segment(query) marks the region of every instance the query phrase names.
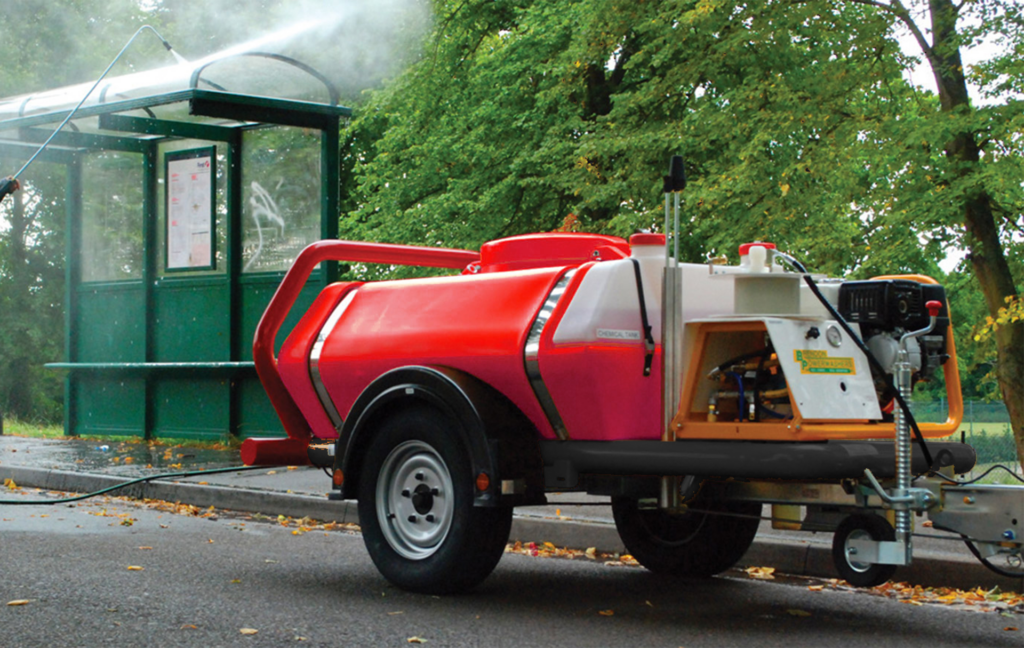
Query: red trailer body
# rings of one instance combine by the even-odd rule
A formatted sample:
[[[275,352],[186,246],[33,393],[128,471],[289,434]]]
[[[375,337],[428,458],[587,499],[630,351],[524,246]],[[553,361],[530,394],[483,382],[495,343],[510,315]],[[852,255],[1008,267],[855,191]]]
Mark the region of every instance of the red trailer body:
[[[859,515],[869,500],[855,491],[914,470],[964,470],[974,463],[974,452],[962,444],[931,444],[913,455],[877,438],[893,437],[891,375],[900,345],[912,351],[914,381],[943,370],[951,402],[947,421],[915,426],[922,438],[948,435],[957,428],[961,411],[955,354],[943,290],[927,277],[890,277],[871,282],[814,282],[771,263],[784,255],[764,243],[745,246],[738,267],[668,263],[663,235],[639,234],[629,240],[590,234],[537,234],[492,241],[475,252],[326,240],[304,250],[277,291],[258,328],[253,350],[257,370],[289,436],[285,439],[247,439],[242,452],[246,464],[315,464],[331,471],[336,499],[357,499],[366,545],[382,574],[405,589],[434,593],[467,590],[488,575],[500,557],[511,526],[511,507],[545,502],[545,491],[578,490],[610,496],[617,527],[629,551],[650,569],[686,576],[708,576],[733,566],[754,539],[762,503],[796,501],[809,508],[835,504],[803,502],[804,494],[756,484],[822,484],[853,513],[837,531],[837,562],[861,585],[891,574],[890,527],[876,515]],[[449,268],[459,274],[426,278],[333,284],[323,291],[274,355],[276,336],[311,270],[326,260]],[[861,538],[874,545],[862,549],[890,554],[861,566],[844,552]]]

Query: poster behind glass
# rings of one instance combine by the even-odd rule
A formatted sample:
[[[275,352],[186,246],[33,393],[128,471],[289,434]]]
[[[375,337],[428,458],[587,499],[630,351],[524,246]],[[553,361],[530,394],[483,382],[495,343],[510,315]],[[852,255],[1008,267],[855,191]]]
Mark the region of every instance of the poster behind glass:
[[[166,271],[201,270],[210,270],[215,268],[215,220],[214,216],[216,165],[215,146],[167,153],[165,159],[167,233],[166,240]]]

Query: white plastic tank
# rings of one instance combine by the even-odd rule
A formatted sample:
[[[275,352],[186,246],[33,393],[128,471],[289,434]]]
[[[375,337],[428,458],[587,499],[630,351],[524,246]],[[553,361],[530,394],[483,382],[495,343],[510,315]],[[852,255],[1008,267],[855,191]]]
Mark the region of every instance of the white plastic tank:
[[[553,338],[555,344],[579,342],[630,342],[642,344],[643,334],[636,278],[632,259],[639,261],[648,321],[655,341],[660,343],[662,336],[661,330],[662,292],[665,257],[664,236],[644,234],[631,237],[631,258],[598,263],[585,275]],[[706,265],[683,264],[682,307],[684,320],[731,314],[733,301],[733,282],[713,281]]]

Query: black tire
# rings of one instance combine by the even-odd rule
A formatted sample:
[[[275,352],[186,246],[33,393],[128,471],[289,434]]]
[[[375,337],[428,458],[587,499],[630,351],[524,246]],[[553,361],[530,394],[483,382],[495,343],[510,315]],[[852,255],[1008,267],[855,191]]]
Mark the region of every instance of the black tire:
[[[875,515],[852,515],[845,518],[838,526],[833,537],[832,556],[839,575],[851,585],[857,587],[874,587],[891,579],[897,569],[897,565],[873,564],[856,561],[850,551],[849,540],[857,538],[879,541],[895,541],[895,531],[885,518]]]
[[[644,567],[654,572],[680,577],[706,578],[725,571],[735,565],[753,542],[760,521],[761,505],[757,503],[704,499],[698,498],[691,502],[689,511],[679,514],[670,514],[660,509],[641,509],[634,498],[612,498],[612,510],[617,530],[627,550]]]
[[[387,418],[377,429],[364,457],[358,488],[358,510],[365,544],[372,560],[382,575],[398,587],[413,592],[433,594],[451,594],[465,591],[477,585],[491,573],[501,558],[510,533],[512,507],[473,507],[474,480],[468,454],[449,421],[434,409],[418,408],[402,410]]]

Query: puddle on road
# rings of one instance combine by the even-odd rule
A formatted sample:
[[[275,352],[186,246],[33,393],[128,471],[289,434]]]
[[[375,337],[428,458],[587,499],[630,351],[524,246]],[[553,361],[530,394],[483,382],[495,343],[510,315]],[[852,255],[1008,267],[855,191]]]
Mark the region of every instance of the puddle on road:
[[[41,439],[7,436],[0,436],[0,465],[24,466],[36,468],[65,470],[77,472],[97,472],[130,478],[165,472],[208,469],[237,466],[241,464],[239,450],[163,446],[115,440]]]

